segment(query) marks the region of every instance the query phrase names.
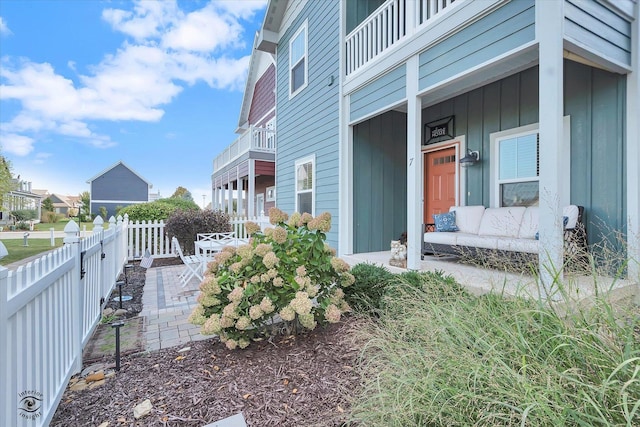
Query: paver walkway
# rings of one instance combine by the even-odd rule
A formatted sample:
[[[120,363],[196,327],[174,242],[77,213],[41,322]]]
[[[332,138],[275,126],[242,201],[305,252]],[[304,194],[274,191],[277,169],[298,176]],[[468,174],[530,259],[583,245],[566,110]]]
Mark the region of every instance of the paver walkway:
[[[182,265],[151,268],[147,270],[143,296],[142,300],[143,306],[139,315],[145,317],[144,328],[145,350],[151,351],[185,344],[194,341],[212,338],[200,334],[200,327],[189,323],[188,318],[196,304],[199,282],[195,277],[183,288],[178,276],[185,267]]]

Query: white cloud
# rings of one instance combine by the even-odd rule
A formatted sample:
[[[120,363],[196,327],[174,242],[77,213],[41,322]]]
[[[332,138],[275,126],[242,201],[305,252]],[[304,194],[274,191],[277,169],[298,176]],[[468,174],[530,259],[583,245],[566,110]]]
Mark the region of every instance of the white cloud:
[[[47,162],[45,161],[51,157],[52,157],[52,153],[42,152],[40,152],[35,155],[34,164],[43,164]]]
[[[35,141],[31,138],[26,136],[10,133],[2,133],[0,138],[3,152],[14,154],[18,156],[25,156],[32,152],[34,148],[33,146]]]
[[[248,19],[252,18],[255,13],[260,10],[266,7],[267,3],[267,0],[245,0],[241,1],[225,1],[213,3],[222,9],[239,18]]]
[[[115,30],[131,37],[114,52],[105,55],[99,64],[86,66],[88,74],[76,75],[77,62],[69,58],[66,65],[78,80],[67,77],[48,63],[37,63],[27,60],[3,59],[0,69],[0,100],[17,100],[22,107],[8,122],[0,123],[3,133],[13,135],[11,147],[16,154],[25,155],[33,149],[34,142],[43,132],[52,132],[73,138],[96,147],[110,147],[116,144],[108,136],[97,133],[88,124],[95,120],[157,122],[164,116],[163,106],[172,102],[185,86],[203,82],[215,89],[243,90],[249,56],[234,58],[234,49],[239,47],[244,31],[240,20],[250,18],[264,5],[265,1],[229,2],[213,2],[188,13],[181,11],[175,1],[137,1],[131,10],[105,9],[101,17]]]
[[[153,37],[159,36],[162,29],[183,16],[177,5],[176,0],[170,1],[138,1],[132,12],[118,9],[105,9],[102,14],[102,18],[111,25],[114,30],[119,31],[132,37],[138,41]]]
[[[241,37],[243,29],[237,19],[227,14],[221,14],[211,6],[195,11],[186,15],[185,19],[175,25],[163,38],[163,46],[173,49],[201,52],[209,52],[235,44]]]
[[[1,16],[0,17],[0,35],[10,35],[13,33],[12,32],[7,25],[7,24]]]

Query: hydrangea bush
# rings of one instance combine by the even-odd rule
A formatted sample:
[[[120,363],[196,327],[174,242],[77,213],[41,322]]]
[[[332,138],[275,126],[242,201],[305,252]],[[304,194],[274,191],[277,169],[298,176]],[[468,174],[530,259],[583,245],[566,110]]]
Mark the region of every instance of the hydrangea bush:
[[[355,280],[347,263],[334,255],[335,251],[325,244],[326,234],[331,228],[331,217],[329,213],[324,213],[314,218],[309,214],[294,213],[290,217],[276,207],[269,210],[270,221],[273,226],[262,232],[256,223],[247,222],[246,229],[251,238],[249,244],[238,247],[226,247],[209,263],[200,287],[199,304],[190,316],[190,322],[201,326],[201,332],[208,335],[217,334],[229,349],[244,348],[250,344],[251,340],[273,332],[272,324],[283,325],[288,330],[297,331],[298,325],[305,329],[312,330],[319,324],[340,322],[342,314],[351,310],[344,298],[343,288],[352,285]]]

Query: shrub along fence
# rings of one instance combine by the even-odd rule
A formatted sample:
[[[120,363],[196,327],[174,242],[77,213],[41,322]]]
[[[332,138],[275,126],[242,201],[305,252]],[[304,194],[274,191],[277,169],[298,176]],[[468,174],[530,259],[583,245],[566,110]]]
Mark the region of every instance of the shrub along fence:
[[[72,221],[65,227],[64,246],[12,271],[0,266],[0,394],[4,395],[0,403],[0,426],[41,426],[49,424],[71,376],[81,370],[83,349],[101,319],[102,308],[109,297],[126,262],[142,258],[147,250],[154,258],[175,257],[169,239],[165,234],[163,221],[146,221],[130,223],[126,215],[117,219],[112,217],[106,228],[101,217],[95,218],[93,232],[81,233],[78,225]],[[244,222],[251,220],[262,225],[268,223],[268,217],[234,218],[231,223],[238,236],[244,237]]]

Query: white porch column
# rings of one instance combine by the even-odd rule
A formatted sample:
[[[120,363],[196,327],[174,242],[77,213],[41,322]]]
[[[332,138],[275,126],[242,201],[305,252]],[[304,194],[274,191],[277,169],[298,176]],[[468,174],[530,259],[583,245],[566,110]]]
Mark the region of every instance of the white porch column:
[[[219,195],[219,187],[214,187],[213,191],[212,202],[212,208],[213,210],[217,210],[220,208]]]
[[[422,210],[423,206],[421,144],[421,99],[417,96],[418,88],[418,56],[413,56],[406,62],[407,100],[407,246],[407,268],[411,270],[419,270],[421,265],[422,229]]]
[[[560,271],[558,279],[562,279],[563,251],[563,230],[561,201],[564,197],[561,193],[564,162],[563,157],[563,41],[564,1],[538,1],[536,5],[536,34],[539,41],[539,159],[540,166],[539,175],[539,208],[540,243],[539,264],[542,283],[548,288],[553,285],[555,273]]]
[[[239,178],[238,181],[238,186],[237,195],[238,193],[237,214],[239,216],[246,216],[245,212],[244,211],[244,196],[243,192],[244,184],[244,178]]]
[[[248,200],[247,206],[248,206],[247,216],[256,216],[260,214],[255,212],[255,159],[249,159],[248,185],[248,192],[247,196]]]
[[[628,278],[638,284],[638,288],[636,292],[636,302],[640,305],[640,170],[638,166],[640,162],[640,113],[640,48],[638,44],[640,40],[640,8],[635,6],[635,19],[632,24],[631,45],[632,50],[631,55],[632,72],[627,75],[626,112],[626,139],[627,161],[627,209],[628,219],[627,234]]]
[[[227,213],[232,216],[233,210],[233,185],[232,181],[228,178],[228,184],[227,182],[228,187],[227,202]]]
[[[344,95],[342,82],[342,78],[345,68],[344,60],[345,56],[345,43],[339,43],[340,47],[339,64],[340,73],[338,77],[339,93],[339,193],[338,251],[339,256],[353,254],[354,235],[353,204],[353,165],[353,127],[349,126],[350,106],[350,97]],[[340,1],[340,40],[344,40],[346,32],[345,23],[346,8],[345,2]]]

